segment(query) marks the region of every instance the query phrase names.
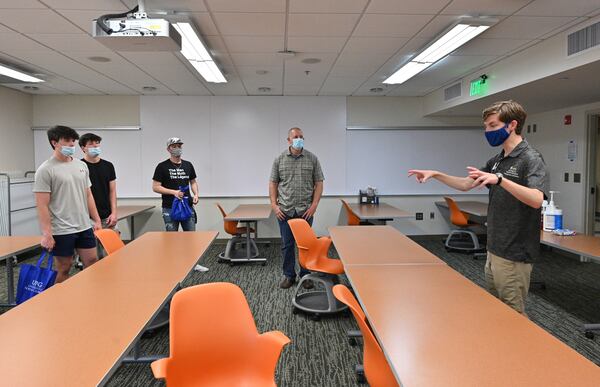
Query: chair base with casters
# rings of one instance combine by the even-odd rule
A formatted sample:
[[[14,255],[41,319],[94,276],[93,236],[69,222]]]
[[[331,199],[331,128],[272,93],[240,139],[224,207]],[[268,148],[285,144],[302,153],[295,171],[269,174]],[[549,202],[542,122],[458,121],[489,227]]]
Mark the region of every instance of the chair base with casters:
[[[336,299],[332,291],[333,286],[339,282],[337,275],[316,272],[304,276],[299,282],[297,286],[295,295],[292,301],[294,315],[299,311],[311,314],[313,319],[318,320],[322,314],[331,314],[345,311],[348,307]],[[315,282],[315,288],[319,284],[326,290],[317,290],[300,293],[303,287],[303,283],[308,280]]]
[[[600,333],[600,323],[595,323],[593,324],[584,324],[584,333],[586,337],[590,339],[594,339],[595,335],[594,331]]]
[[[234,236],[228,241],[224,252],[218,255],[218,262],[222,263],[224,262],[228,262],[231,264],[235,263],[236,260],[245,260],[247,252],[245,244],[247,243],[247,237],[241,236]],[[256,243],[253,239],[250,239],[251,257],[255,258],[259,256],[259,252]]]
[[[365,377],[364,366],[361,364],[359,364],[355,366],[355,372],[358,384],[366,384],[367,382],[366,375]]]
[[[452,230],[448,236],[444,244],[447,251],[476,252],[483,249],[479,242],[477,235],[473,231],[467,230]]]

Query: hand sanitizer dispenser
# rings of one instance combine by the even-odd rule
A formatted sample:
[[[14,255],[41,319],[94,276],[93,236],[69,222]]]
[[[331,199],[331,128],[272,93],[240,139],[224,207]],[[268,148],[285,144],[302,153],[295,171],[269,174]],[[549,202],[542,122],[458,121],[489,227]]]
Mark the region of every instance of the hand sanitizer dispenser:
[[[544,231],[549,231],[558,230],[563,228],[562,221],[562,210],[557,207],[554,202],[554,194],[560,191],[550,191],[550,200],[549,204],[545,208],[543,225],[544,227]]]

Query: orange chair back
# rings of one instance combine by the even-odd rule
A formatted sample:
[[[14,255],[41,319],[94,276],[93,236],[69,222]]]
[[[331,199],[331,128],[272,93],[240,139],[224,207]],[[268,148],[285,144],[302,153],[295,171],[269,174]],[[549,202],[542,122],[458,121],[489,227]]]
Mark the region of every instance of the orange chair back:
[[[353,314],[362,333],[364,345],[363,352],[363,362],[365,374],[370,387],[389,387],[398,386],[396,379],[385,357],[381,348],[368,324],[365,314],[354,296],[346,286],[342,285],[334,285],[333,290],[334,296],[341,302],[347,305]]]
[[[355,215],[348,204],[345,200],[341,199],[341,201],[346,211],[349,226],[360,225],[360,218]]]
[[[468,219],[468,215],[467,215],[461,211],[453,199],[449,197],[444,197],[449,209],[450,213],[450,217],[451,223],[459,227],[465,227],[469,225]]]
[[[290,227],[298,248],[299,260],[301,267],[311,270],[319,271],[318,266],[319,257],[324,254],[326,255],[327,251],[322,251],[323,249],[314,231],[306,220],[301,218],[287,220]],[[328,247],[330,243],[326,246]]]
[[[121,248],[125,245],[124,243],[120,238],[119,234],[115,231],[111,229],[102,229],[95,231],[95,235],[102,245],[105,250],[109,255],[113,253]]]
[[[224,220],[224,231],[231,235],[237,235],[238,231],[237,222],[233,221],[228,221]],[[228,215],[227,214],[219,203],[215,203],[224,218]]]
[[[229,283],[209,283],[186,288],[176,293],[172,300],[170,308],[170,357],[166,361],[164,376],[169,386],[234,385],[243,385],[239,381],[247,380],[248,385],[256,385],[256,374],[262,374],[263,385],[274,385],[275,366],[282,347],[290,341],[282,335],[284,339],[277,345],[262,345],[261,340],[268,334],[259,335],[251,311],[242,290],[236,285]]]

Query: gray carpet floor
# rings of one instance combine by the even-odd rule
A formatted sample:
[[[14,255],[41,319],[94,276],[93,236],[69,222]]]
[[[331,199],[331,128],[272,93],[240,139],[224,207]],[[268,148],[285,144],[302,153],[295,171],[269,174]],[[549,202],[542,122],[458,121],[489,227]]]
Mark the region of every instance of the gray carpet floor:
[[[260,332],[281,329],[293,342],[283,350],[276,372],[276,379],[279,386],[358,386],[354,373],[354,366],[361,361],[361,347],[351,347],[348,343],[345,331],[358,328],[350,315],[344,314],[315,321],[302,314],[292,315],[291,300],[295,288],[283,290],[278,287],[281,276],[280,244],[274,243],[268,247],[260,245],[262,255],[269,258],[266,266],[256,264],[231,266],[217,262],[217,254],[223,251],[225,244],[217,243],[210,248],[200,262],[211,269],[206,273],[192,272],[184,282],[184,286],[221,281],[234,283],[241,287],[247,298]],[[544,251],[542,259],[534,268],[533,280],[545,280],[547,290],[533,289],[530,293],[527,305],[528,314],[533,321],[595,363],[600,364],[600,337],[593,340],[585,338],[582,332],[582,324],[589,322],[600,322],[600,265],[580,262],[551,251]],[[452,267],[480,286],[484,284],[483,269],[484,259],[475,260],[469,255],[445,252],[441,238],[420,239],[416,241],[444,260]],[[107,384],[110,386],[159,386],[164,384],[153,378],[149,365],[121,365]],[[168,354],[168,328],[164,328],[141,340],[142,354]],[[0,298],[5,299],[5,275],[0,275]],[[331,255],[336,256],[333,249]]]

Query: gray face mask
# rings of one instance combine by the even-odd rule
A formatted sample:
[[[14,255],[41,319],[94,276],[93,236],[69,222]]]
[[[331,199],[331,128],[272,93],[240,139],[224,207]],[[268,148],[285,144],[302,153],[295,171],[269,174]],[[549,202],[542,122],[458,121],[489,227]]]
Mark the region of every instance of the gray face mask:
[[[176,157],[180,157],[182,154],[183,153],[182,148],[171,148],[173,149],[169,149],[169,151],[171,155]]]

